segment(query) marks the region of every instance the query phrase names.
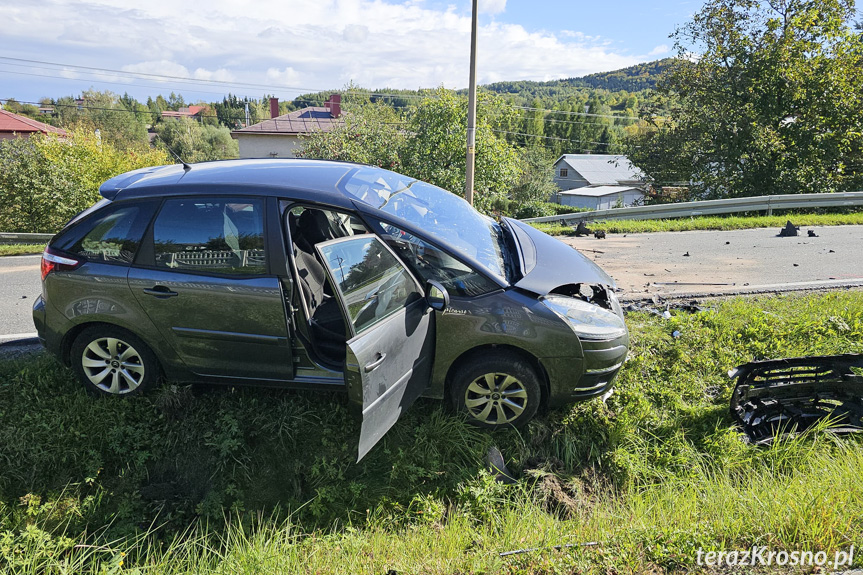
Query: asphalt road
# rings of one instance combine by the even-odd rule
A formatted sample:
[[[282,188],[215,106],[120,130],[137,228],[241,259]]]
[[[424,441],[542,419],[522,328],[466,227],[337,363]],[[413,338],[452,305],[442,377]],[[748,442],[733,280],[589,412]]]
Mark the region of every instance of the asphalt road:
[[[598,264],[614,278],[621,291],[621,299],[641,299],[651,295],[668,296],[721,294],[863,285],[863,226],[832,226],[813,229],[818,237],[809,237],[805,228],[798,237],[778,237],[779,230],[771,228],[734,231],[703,231],[608,235],[607,240],[592,237],[564,238],[565,243],[574,246]]]
[[[0,341],[7,339],[20,339],[9,336],[35,337],[35,330],[31,314],[32,306],[36,299],[41,293],[40,270],[40,255],[14,256],[0,257]]]
[[[655,294],[663,297],[687,295],[699,296],[727,293],[770,291],[786,289],[815,289],[848,285],[863,286],[863,226],[836,226],[813,229],[819,237],[809,237],[805,228],[799,237],[777,237],[779,229],[761,229],[721,232],[709,231],[614,235],[602,240],[589,237],[563,239],[595,261],[613,277],[621,290],[621,299],[641,299]],[[31,308],[35,299],[41,292],[39,273],[40,256],[0,257],[0,341],[35,335],[31,317]]]

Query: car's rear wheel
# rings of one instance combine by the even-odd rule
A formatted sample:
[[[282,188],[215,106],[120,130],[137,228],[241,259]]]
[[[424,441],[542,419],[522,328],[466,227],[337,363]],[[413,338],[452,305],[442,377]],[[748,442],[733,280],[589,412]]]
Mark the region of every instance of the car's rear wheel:
[[[102,395],[123,396],[135,395],[143,392],[155,385],[158,380],[160,371],[158,362],[150,348],[138,338],[125,330],[112,326],[95,326],[84,329],[76,338],[71,347],[72,366],[85,387],[91,392]]]
[[[489,428],[510,427],[520,427],[527,423],[536,413],[541,399],[541,392],[539,379],[534,369],[527,362],[499,353],[495,353],[471,360],[456,370],[451,381],[451,393],[455,409],[468,417],[468,421],[477,426]]]

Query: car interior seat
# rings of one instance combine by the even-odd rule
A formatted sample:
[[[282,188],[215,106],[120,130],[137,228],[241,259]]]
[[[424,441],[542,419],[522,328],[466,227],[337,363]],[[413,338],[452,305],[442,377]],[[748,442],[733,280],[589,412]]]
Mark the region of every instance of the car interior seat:
[[[300,216],[295,218],[292,212],[289,218],[292,238],[295,248],[295,259],[298,270],[300,288],[309,309],[309,320],[315,344],[329,356],[343,359],[345,354],[346,326],[338,301],[333,297],[332,289],[328,281],[325,269],[314,248],[315,244],[336,238],[328,217],[323,211],[315,209],[305,209]]]

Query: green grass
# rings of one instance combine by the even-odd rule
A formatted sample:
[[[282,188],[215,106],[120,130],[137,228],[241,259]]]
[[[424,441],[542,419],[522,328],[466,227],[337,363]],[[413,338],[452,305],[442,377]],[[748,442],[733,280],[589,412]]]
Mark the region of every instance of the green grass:
[[[0,244],[0,256],[22,255],[33,254],[41,254],[45,248],[45,244]]]
[[[204,573],[316,572],[325,573],[532,573],[682,571],[693,569],[697,550],[738,549],[756,544],[778,549],[840,550],[863,543],[863,481],[863,443],[856,437],[837,438],[820,430],[761,449],[744,445],[731,425],[727,407],[732,385],[724,373],[731,367],[757,357],[863,352],[863,292],[730,299],[697,314],[676,313],[669,321],[647,314],[629,315],[633,351],[607,404],[595,400],[545,414],[523,431],[480,432],[443,410],[437,402],[421,400],[359,465],[354,463],[358,428],[342,395],[251,389],[193,390],[168,386],[147,397],[115,401],[88,397],[65,369],[47,357],[0,361],[0,571],[29,573],[83,572]],[[484,470],[483,457],[489,445],[497,445],[520,480],[514,485],[497,484]],[[553,545],[597,541],[599,546],[552,551]],[[546,549],[503,558],[499,552],[534,547]]]
[[[784,227],[788,220],[801,227],[848,225],[863,225],[863,212],[839,214],[792,214],[768,216],[700,216],[696,217],[658,220],[605,220],[588,223],[590,230],[602,230],[608,233],[635,233],[703,230],[732,230],[773,227],[778,229]],[[536,228],[551,235],[574,235],[574,227],[569,225],[533,223]]]

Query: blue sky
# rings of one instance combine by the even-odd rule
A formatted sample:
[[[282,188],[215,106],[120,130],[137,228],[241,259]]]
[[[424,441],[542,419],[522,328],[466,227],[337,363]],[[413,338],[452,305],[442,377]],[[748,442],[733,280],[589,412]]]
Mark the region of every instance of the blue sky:
[[[126,92],[144,101],[148,95],[182,93],[188,101],[219,99],[226,93],[259,97],[268,92],[286,100],[305,92],[341,88],[350,82],[368,88],[462,88],[467,85],[470,18],[470,1],[410,0],[210,0],[196,8],[170,0],[150,0],[133,4],[125,0],[42,0],[38,10],[21,2],[0,1],[0,97],[32,102],[43,96],[77,95],[88,88]],[[702,6],[696,1],[662,1],[570,2],[547,0],[480,0],[479,83],[507,80],[551,80],[610,70],[671,55],[672,42],[667,36]]]

